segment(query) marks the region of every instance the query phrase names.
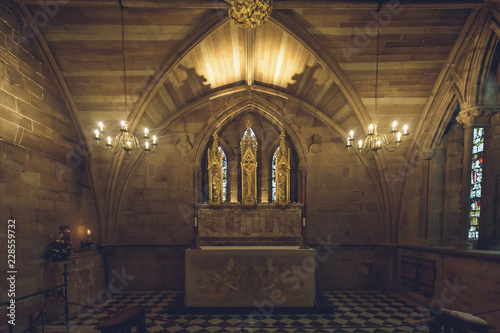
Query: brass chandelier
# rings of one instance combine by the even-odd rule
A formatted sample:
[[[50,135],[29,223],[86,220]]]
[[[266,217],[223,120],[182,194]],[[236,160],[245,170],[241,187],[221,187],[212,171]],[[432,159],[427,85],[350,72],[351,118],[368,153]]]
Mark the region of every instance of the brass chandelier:
[[[398,129],[398,125],[396,121],[394,121],[389,135],[377,133],[377,122],[375,121],[369,125],[367,136],[364,140],[359,140],[353,147],[354,135],[354,131],[351,130],[347,139],[346,147],[347,147],[349,151],[357,153],[364,156],[370,151],[376,152],[382,148],[390,152],[394,151],[405,141],[407,136],[409,136],[408,125],[404,124],[402,133]],[[382,4],[381,2],[377,11],[377,36],[376,71],[375,94],[375,115],[378,111],[378,82],[379,62],[380,40],[380,9]]]
[[[140,154],[143,152],[148,153],[154,151],[158,144],[156,135],[150,136],[149,130],[146,128],[144,129],[143,144],[140,143],[138,138],[131,134],[128,129],[129,123],[123,120],[121,122],[119,131],[112,136],[106,136],[106,132],[104,130],[104,124],[101,122],[98,123],[99,129],[94,129],[94,139],[99,147],[105,149],[109,150],[114,154],[118,153],[122,149],[128,153],[134,151]],[[126,73],[125,50],[125,37],[123,11],[124,7],[122,4],[121,0],[119,0],[121,15],[122,50],[122,51],[124,86],[124,100],[125,110],[128,110],[127,105],[127,80]]]
[[[236,25],[241,28],[258,28],[268,20],[271,14],[272,10],[272,6],[273,0],[232,0],[228,11],[229,17],[233,19]]]

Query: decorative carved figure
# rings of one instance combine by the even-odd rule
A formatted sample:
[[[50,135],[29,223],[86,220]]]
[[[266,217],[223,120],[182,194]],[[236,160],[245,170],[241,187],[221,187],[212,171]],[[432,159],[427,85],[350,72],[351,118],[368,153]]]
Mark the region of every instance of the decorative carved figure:
[[[208,149],[208,160],[209,188],[209,196],[210,204],[216,205],[220,205],[222,201],[223,195],[223,190],[222,186],[223,182],[223,160],[222,153],[219,149],[218,142],[218,136],[215,131],[213,135],[213,139],[212,148]]]
[[[257,158],[256,160],[257,152],[257,148],[258,144],[256,138],[252,135],[251,124],[249,119],[246,124],[247,128],[245,133],[240,143],[242,160],[241,164],[242,176],[242,203],[245,205],[254,206],[257,202]]]
[[[189,137],[186,135],[184,136],[183,136],[181,140],[180,139],[176,145],[176,150],[178,153],[185,154],[189,153],[192,149],[192,145],[189,141]]]
[[[290,150],[286,146],[285,138],[285,134],[283,131],[280,135],[280,145],[277,151],[276,156],[276,200],[279,206],[286,206],[290,201],[290,193],[289,195],[290,187]]]
[[[314,134],[311,139],[312,141],[308,149],[310,153],[315,154],[322,152],[322,138],[318,134]]]

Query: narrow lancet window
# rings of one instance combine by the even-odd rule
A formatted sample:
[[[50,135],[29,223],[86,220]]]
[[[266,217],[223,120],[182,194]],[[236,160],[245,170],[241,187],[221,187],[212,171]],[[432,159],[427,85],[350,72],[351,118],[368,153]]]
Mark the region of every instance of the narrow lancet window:
[[[470,204],[470,212],[469,221],[470,225],[469,230],[469,239],[473,240],[477,240],[479,231],[479,222],[481,203],[482,176],[483,172],[483,161],[484,139],[484,128],[475,128],[473,136],[472,160],[471,175]]]
[[[221,146],[218,147],[220,153],[222,157],[222,202],[227,202],[227,195],[228,181],[227,174],[228,176],[227,169],[227,158],[225,153]]]
[[[272,162],[272,169],[271,167],[272,173],[272,202],[276,202],[277,200],[276,192],[277,186],[276,180],[277,162],[277,158],[279,154],[279,151],[280,147],[278,146],[273,155]]]

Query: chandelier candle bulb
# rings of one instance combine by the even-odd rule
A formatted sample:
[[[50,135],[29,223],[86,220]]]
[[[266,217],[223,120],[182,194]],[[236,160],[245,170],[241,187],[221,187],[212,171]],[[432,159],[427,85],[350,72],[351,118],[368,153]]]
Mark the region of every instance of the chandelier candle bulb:
[[[148,151],[149,151],[149,143],[147,140],[145,143],[145,150]]]
[[[392,125],[393,127],[392,128],[393,132],[396,132],[397,130],[397,123],[395,120]]]
[[[127,129],[126,126],[126,122],[122,120],[120,124],[121,124],[121,129],[119,130],[124,131],[128,130]]]
[[[353,137],[354,133],[352,129],[349,134],[350,134],[350,140],[353,140]]]
[[[100,127],[100,131],[103,132],[104,132],[103,123],[101,122],[99,122],[98,125]]]
[[[359,149],[362,149],[363,147],[363,141],[361,140],[360,139],[358,143],[359,145]]]
[[[373,135],[374,131],[374,125],[372,124],[369,125],[369,130],[368,134],[371,135]]]
[[[107,139],[107,146],[111,147],[112,146],[111,141],[112,140],[110,136],[108,136]]]
[[[144,130],[144,138],[149,138],[148,134],[148,130],[146,127]]]
[[[403,135],[407,135],[409,134],[408,131],[408,125],[405,124],[403,127]]]
[[[397,141],[395,142],[400,143],[401,141],[401,132],[398,132],[397,135]]]
[[[91,229],[87,230],[87,234],[88,242],[92,241],[91,240],[91,230],[89,230]]]
[[[96,128],[95,130],[95,139],[98,140],[99,140],[99,132]]]
[[[157,141],[156,143],[157,139],[156,135],[154,136],[153,137],[153,145],[156,145],[157,143]]]

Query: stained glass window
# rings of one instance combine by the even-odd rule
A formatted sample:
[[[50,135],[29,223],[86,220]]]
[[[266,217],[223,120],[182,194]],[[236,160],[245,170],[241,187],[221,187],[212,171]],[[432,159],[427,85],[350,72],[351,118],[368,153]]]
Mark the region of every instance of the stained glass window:
[[[222,189],[223,191],[222,202],[226,202],[227,196],[228,181],[227,174],[227,158],[225,153],[223,149],[219,146],[218,148],[222,155],[222,170],[223,176]]]
[[[475,128],[473,133],[472,164],[471,171],[470,208],[470,212],[469,221],[470,225],[469,232],[469,239],[478,240],[480,211],[481,205],[481,196],[483,165],[484,135],[484,128]]]
[[[249,128],[251,133],[251,136],[252,140],[255,140],[256,138],[255,134],[252,128]],[[243,136],[243,140],[245,140],[247,136],[247,132],[245,131]]]
[[[273,155],[271,170],[272,170],[272,178],[271,176],[272,182],[272,199],[271,197],[272,202],[276,202],[276,190],[277,186],[276,179],[276,174],[277,158],[280,148],[279,146],[278,146]]]

